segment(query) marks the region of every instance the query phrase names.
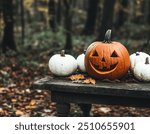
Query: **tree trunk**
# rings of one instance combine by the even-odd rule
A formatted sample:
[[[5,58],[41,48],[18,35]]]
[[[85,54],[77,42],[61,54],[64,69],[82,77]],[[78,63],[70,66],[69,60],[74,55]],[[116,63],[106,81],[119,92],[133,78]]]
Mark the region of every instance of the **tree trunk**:
[[[147,35],[146,39],[147,38],[146,40],[142,45],[141,49],[138,51],[142,51],[149,52],[150,44],[150,1],[148,0],[146,0],[144,5],[146,6],[144,6],[145,10],[145,20],[147,25],[148,23],[147,27],[148,31]]]
[[[22,0],[20,1],[21,13],[21,22],[22,32],[21,36],[22,34],[22,46],[24,43],[25,31],[24,32],[25,27],[24,18],[24,8],[23,1]]]
[[[59,24],[61,24],[61,20],[62,10],[62,0],[58,0],[57,9],[56,13],[57,15],[56,16],[57,24],[61,25]]]
[[[66,40],[65,49],[69,50],[72,49],[72,14],[71,10],[72,0],[63,0],[63,1],[65,8],[65,26]]]
[[[16,48],[14,38],[14,33],[13,29],[14,27],[13,12],[13,4],[12,0],[3,0],[2,3],[3,1],[2,5],[3,3],[3,17],[5,26],[4,29],[4,33],[2,43],[2,50],[4,53],[8,50],[10,49],[12,50],[16,50]]]
[[[88,4],[87,17],[86,21],[85,26],[82,32],[83,35],[90,35],[94,33],[95,29],[95,25],[96,21],[97,11],[99,0],[88,0]]]
[[[126,16],[125,9],[127,9],[128,4],[128,0],[122,0],[121,3],[121,8],[119,12],[117,23],[117,28],[120,28],[124,23],[126,19]]]
[[[0,39],[1,41],[2,30],[1,32],[2,26],[2,24],[1,26],[2,22],[2,18],[1,20],[2,16],[2,1],[0,1]]]
[[[136,5],[134,0],[130,0],[129,3],[130,8],[129,9],[129,13],[130,13],[128,18],[128,22],[131,23],[134,21],[135,17]]]
[[[147,21],[150,26],[150,1],[148,0],[148,10]]]
[[[2,11],[2,1],[0,1],[0,14]]]
[[[53,32],[57,31],[56,30],[56,5],[55,0],[49,0],[48,5],[48,11],[50,20],[49,18],[49,24]]]
[[[98,30],[99,30],[99,34],[98,35],[97,40],[101,40],[101,42],[104,38],[105,33],[108,29],[112,29],[113,22],[113,18],[114,8],[115,0],[105,0],[104,3],[104,5],[102,17],[102,21],[101,25]]]

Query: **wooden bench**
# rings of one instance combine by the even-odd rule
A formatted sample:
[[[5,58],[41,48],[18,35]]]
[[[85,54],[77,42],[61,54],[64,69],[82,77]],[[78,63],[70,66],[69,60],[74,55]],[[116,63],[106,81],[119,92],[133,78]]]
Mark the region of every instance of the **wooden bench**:
[[[74,83],[66,78],[65,78],[44,77],[46,78],[41,79],[37,81],[33,84],[32,89],[46,89],[51,91],[51,98],[52,102],[56,102],[56,108],[58,116],[68,116],[70,109],[70,103],[76,103],[80,106],[84,116],[90,116],[91,105],[94,104],[101,104],[118,105],[131,106],[146,107],[150,107],[150,83],[117,83],[102,82],[98,81],[95,85],[90,84],[86,84]]]

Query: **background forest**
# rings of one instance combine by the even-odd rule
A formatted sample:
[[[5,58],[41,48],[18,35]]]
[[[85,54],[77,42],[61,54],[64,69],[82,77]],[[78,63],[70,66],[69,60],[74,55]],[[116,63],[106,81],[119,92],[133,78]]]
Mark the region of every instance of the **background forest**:
[[[130,54],[137,51],[143,51],[150,54],[150,46],[149,42],[150,38],[150,0],[0,0],[0,116],[56,116],[55,107],[55,103],[50,103],[50,93],[47,91],[36,90],[38,91],[31,91],[30,87],[34,81],[47,75],[51,75],[47,64],[50,57],[55,53],[59,53],[61,49],[65,49],[67,53],[71,54],[75,57],[81,53],[95,40],[103,41],[104,35],[107,29],[112,29],[112,39],[120,42],[128,48]],[[150,116],[150,109],[128,107],[97,105],[93,105],[92,111],[94,116]],[[69,116],[80,116],[80,111],[76,105],[71,109],[75,114]]]

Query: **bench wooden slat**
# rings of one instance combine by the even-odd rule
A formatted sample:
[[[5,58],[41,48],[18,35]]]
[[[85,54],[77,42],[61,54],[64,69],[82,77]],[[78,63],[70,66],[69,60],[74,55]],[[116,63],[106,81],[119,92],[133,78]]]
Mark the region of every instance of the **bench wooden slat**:
[[[44,78],[39,80],[34,83],[32,88],[35,89],[47,89],[51,91],[60,91],[74,93],[94,94],[104,95],[115,96],[122,96],[140,98],[150,98],[150,83],[114,83],[103,82],[97,81],[98,82],[94,85],[90,84],[74,83],[70,80],[63,78],[56,78],[50,77],[46,77]]]
[[[32,85],[32,89],[46,89],[51,91],[51,100],[56,103],[56,108],[58,116],[68,116],[70,107],[70,103],[75,103],[80,104],[84,116],[89,116],[90,114],[91,105],[95,103],[98,104],[120,105],[129,106],[147,107],[150,108],[150,83],[118,83],[116,82],[112,83],[97,81],[95,85],[90,84],[74,83],[70,80],[66,78],[50,77],[46,77],[37,81]]]

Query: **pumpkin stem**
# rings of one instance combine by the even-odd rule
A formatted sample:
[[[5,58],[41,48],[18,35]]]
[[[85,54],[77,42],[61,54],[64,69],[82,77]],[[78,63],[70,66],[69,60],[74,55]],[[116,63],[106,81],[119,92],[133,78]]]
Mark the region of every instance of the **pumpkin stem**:
[[[104,41],[104,43],[111,43],[111,29],[108,29],[105,34]]]
[[[149,57],[146,57],[145,64],[150,64],[149,61]]]
[[[65,50],[61,50],[60,56],[61,55],[63,57],[65,57]]]
[[[141,54],[138,52],[135,53],[137,57],[138,56]]]

